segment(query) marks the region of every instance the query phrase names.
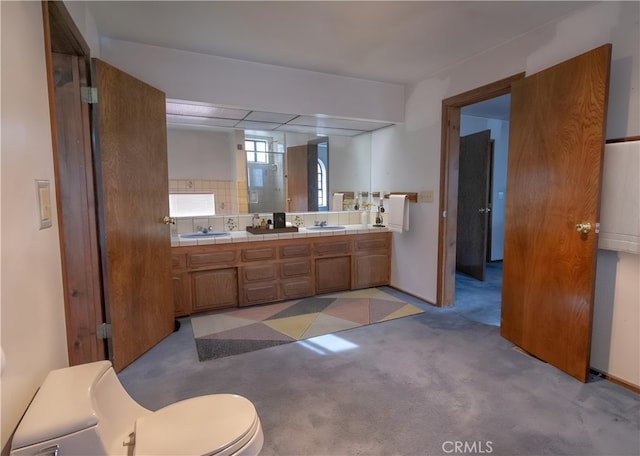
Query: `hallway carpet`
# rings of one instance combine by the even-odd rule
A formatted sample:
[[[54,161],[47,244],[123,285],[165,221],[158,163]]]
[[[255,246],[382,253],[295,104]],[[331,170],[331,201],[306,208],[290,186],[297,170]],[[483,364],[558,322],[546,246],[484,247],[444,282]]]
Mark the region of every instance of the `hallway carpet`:
[[[245,308],[194,316],[191,320],[199,360],[204,361],[239,354],[350,329],[365,325],[382,322],[420,313],[422,310],[376,288],[323,295],[273,304]]]
[[[263,425],[265,440],[261,456],[350,456],[361,455],[444,456],[452,454],[472,454],[515,456],[559,455],[616,456],[640,454],[640,395],[597,377],[585,385],[547,364],[513,350],[513,345],[499,336],[499,328],[467,319],[453,310],[432,307],[387,287],[384,291],[425,310],[421,314],[343,331],[326,340],[327,335],[206,362],[198,362],[189,318],[182,319],[182,328],[169,336],[118,375],[125,388],[141,405],[153,410],[183,399],[211,393],[237,393],[254,402]]]

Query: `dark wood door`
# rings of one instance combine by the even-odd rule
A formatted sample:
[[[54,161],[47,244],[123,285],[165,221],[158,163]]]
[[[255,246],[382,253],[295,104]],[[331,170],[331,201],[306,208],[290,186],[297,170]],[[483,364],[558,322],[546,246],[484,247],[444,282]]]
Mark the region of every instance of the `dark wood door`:
[[[122,369],[170,333],[174,327],[170,240],[169,227],[163,223],[163,217],[168,215],[168,176],[167,163],[165,95],[160,91],[99,60],[93,59],[94,80],[98,91],[98,103],[94,105],[94,147],[99,208],[100,236],[107,322],[111,324],[110,356],[116,372]]]
[[[308,205],[308,174],[307,145],[287,147],[286,157],[287,169],[286,181],[287,183],[287,212],[305,212],[309,210]]]
[[[318,143],[310,141],[307,146],[307,210],[314,212],[318,211]]]
[[[598,217],[602,156],[603,152],[611,47],[606,45],[514,83],[512,87],[511,116],[505,220],[505,234],[501,329],[502,336],[534,355],[582,381],[588,380],[597,239],[594,229]],[[586,233],[577,232],[576,225],[584,222],[592,223],[591,231]]]
[[[457,230],[456,253],[456,270],[481,281],[485,280],[487,249],[487,242],[489,215],[490,163],[491,143],[490,130],[485,130],[460,138],[459,174],[458,189]]]

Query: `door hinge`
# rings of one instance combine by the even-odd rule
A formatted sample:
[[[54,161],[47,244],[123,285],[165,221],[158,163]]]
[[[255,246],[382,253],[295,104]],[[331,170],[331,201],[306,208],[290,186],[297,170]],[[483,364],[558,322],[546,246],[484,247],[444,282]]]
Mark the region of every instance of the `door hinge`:
[[[600,223],[598,222],[596,223],[595,224],[595,233],[598,234],[600,233]]]
[[[111,325],[107,323],[102,323],[98,325],[97,326],[96,331],[98,340],[99,339],[107,339],[111,338]]]
[[[83,102],[90,104],[94,104],[98,103],[98,95],[97,88],[95,87],[81,87],[81,98]]]

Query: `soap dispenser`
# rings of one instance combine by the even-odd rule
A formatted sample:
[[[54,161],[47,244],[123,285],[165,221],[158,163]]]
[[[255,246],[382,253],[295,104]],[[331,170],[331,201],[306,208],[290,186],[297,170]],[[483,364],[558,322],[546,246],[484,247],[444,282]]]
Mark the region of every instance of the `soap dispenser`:
[[[366,207],[362,207],[361,214],[361,224],[366,227],[368,225],[369,219],[369,212],[367,208]]]

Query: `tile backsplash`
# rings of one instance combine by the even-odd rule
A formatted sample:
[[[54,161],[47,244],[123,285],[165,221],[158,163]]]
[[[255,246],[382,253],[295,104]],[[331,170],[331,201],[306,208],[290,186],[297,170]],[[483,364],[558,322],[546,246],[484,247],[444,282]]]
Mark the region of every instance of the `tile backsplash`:
[[[211,226],[214,231],[244,231],[247,226],[251,226],[253,214],[230,214],[226,215],[218,215],[210,217],[187,217],[177,218],[176,224],[171,226],[171,231],[172,235],[177,235],[197,231],[199,228]],[[292,223],[292,225],[300,227],[313,226],[315,222],[325,221],[329,224],[354,225],[361,223],[360,211],[341,211],[337,212],[320,212],[286,213],[286,221]],[[273,213],[260,213],[260,218],[273,219]],[[369,223],[373,222],[374,213],[369,213]]]

